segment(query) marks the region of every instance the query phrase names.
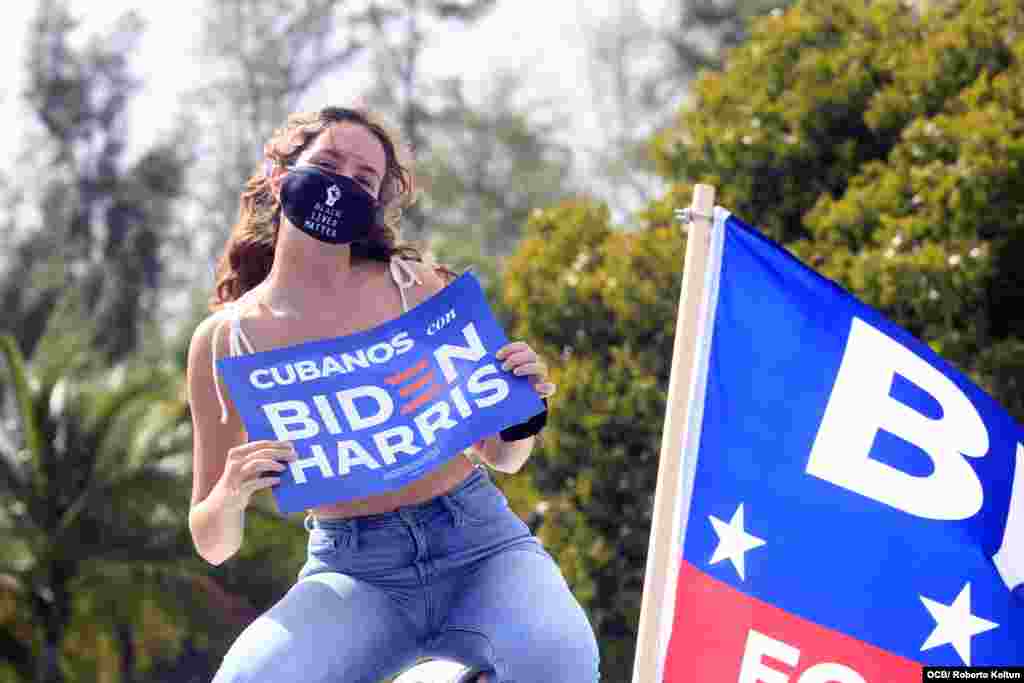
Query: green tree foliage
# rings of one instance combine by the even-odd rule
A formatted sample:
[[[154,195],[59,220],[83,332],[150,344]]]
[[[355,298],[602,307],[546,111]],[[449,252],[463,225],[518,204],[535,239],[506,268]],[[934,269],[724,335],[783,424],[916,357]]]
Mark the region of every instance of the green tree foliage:
[[[616,0],[605,15],[584,20],[589,84],[594,110],[600,123],[601,137],[591,143],[591,174],[600,182],[598,195],[606,198],[616,209],[637,208],[664,191],[647,150],[650,134],[670,124],[674,113],[685,100],[692,80],[703,69],[720,67],[725,52],[748,39],[751,19],[780,10],[792,4],[792,0],[673,0],[658,7],[646,2],[641,9],[634,0]]]
[[[375,108],[385,113],[398,124],[416,159],[422,162],[430,155],[439,115],[436,102],[439,83],[435,75],[422,68],[424,52],[436,43],[445,30],[469,26],[483,17],[495,6],[497,0],[373,0],[366,15],[372,38],[371,63],[372,83],[366,94],[367,101]],[[403,216],[403,237],[420,242],[435,231],[422,204],[415,203],[405,209]]]
[[[89,317],[110,333],[99,340],[99,349],[112,358],[120,358],[137,348],[143,331],[157,307],[156,293],[164,273],[161,257],[173,232],[171,210],[181,188],[184,163],[179,145],[173,140],[161,141],[129,158],[125,122],[128,104],[140,85],[130,71],[129,59],[144,29],[134,13],[125,14],[108,33],[79,41],[76,24],[65,3],[55,0],[40,2],[28,36],[28,80],[25,99],[36,127],[21,167],[46,171],[13,178],[13,182],[31,183],[32,192],[23,192],[27,203],[11,214],[27,218],[18,227],[0,273],[0,295],[8,327],[25,350],[32,351],[64,291],[80,291]]]
[[[1018,417],[1022,417],[1021,281],[1014,265],[1020,261],[1024,216],[1021,164],[1024,151],[1024,8],[1015,0],[967,0],[939,3],[923,16],[905,2],[814,0],[754,23],[750,41],[729,53],[723,69],[704,73],[695,83],[693,102],[681,111],[675,124],[653,138],[651,150],[671,190],[645,210],[638,230],[614,230],[603,205],[569,202],[531,215],[525,240],[507,267],[503,288],[514,335],[534,342],[553,365],[560,392],[553,398],[551,420],[528,472],[550,509],[541,534],[587,607],[602,646],[604,675],[611,681],[630,678],[686,235],[671,222],[672,208],[689,205],[694,182],[715,184],[719,203],[761,228],[808,263],[912,331],[970,374]]]
[[[538,122],[537,112],[551,111],[540,102],[526,106],[516,103],[523,91],[523,75],[513,72],[496,73],[481,105],[470,101],[460,80],[451,80],[441,86],[441,105],[432,118],[430,143],[425,158],[417,167],[419,180],[426,188],[422,209],[428,218],[432,249],[443,256],[445,262],[459,269],[471,266],[488,283],[493,283],[500,269],[502,259],[514,250],[532,208],[552,204],[568,194],[572,157],[570,149],[554,141],[561,124]]]
[[[824,274],[842,283],[965,370],[1019,416],[1024,416],[1019,388],[1024,367],[1021,308],[1024,290],[1013,264],[1021,258],[1024,200],[1021,167],[1024,151],[1024,66],[1024,7],[1011,0],[940,2],[922,17],[902,3],[805,3],[787,14],[761,22],[750,45],[733,53],[728,70],[703,78],[698,87],[700,106],[681,115],[678,126],[659,137],[653,146],[663,173],[673,179],[709,182],[718,186],[721,204],[752,220]],[[668,201],[682,202],[682,184]]]
[[[527,471],[548,508],[539,534],[558,561],[594,624],[602,650],[602,672],[607,680],[629,680],[634,633],[638,617],[661,430],[684,243],[677,229],[664,226],[631,233],[612,229],[607,208],[593,203],[569,202],[531,216],[523,244],[510,261],[504,278],[504,292],[514,337],[529,340],[551,364],[559,392],[552,398],[550,420]]]
[[[134,622],[141,604],[161,590],[154,579],[182,579],[182,563],[191,557],[191,548],[179,509],[183,485],[180,466],[184,435],[182,402],[168,390],[178,385],[157,368],[96,370],[93,353],[70,329],[58,329],[42,338],[29,364],[10,335],[0,337],[3,365],[3,429],[0,440],[0,523],[6,545],[0,571],[4,591],[14,602],[9,621],[0,627],[7,645],[3,657],[28,680],[61,681],[69,674],[79,681],[84,660],[67,657],[66,638],[70,635],[90,641],[87,633],[99,620],[123,629]]]

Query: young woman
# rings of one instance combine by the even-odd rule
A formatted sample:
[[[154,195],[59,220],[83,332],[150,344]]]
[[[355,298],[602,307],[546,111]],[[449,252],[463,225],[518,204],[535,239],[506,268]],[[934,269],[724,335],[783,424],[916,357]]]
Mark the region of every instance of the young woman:
[[[406,668],[422,656],[454,659],[482,673],[475,680],[490,683],[597,682],[597,647],[591,627],[558,568],[481,468],[461,454],[398,491],[315,508],[307,514],[308,558],[290,592],[242,633],[224,659],[214,682],[375,683]],[[245,509],[253,493],[279,483],[277,475],[296,454],[288,442],[250,441],[214,366],[217,358],[347,335],[390,321],[443,289],[452,273],[427,263],[415,249],[398,241],[398,220],[415,187],[399,138],[366,110],[328,108],[312,114],[293,115],[265,146],[266,170],[250,179],[241,198],[241,211],[220,263],[212,314],[196,329],[190,346],[188,383],[194,428],[194,473],[189,525],[199,554],[214,565],[229,559],[242,545]],[[501,472],[517,472],[528,458],[543,416],[488,438],[474,446],[482,462]],[[513,342],[496,352],[505,372],[528,376],[540,397],[555,393],[544,364],[526,342]],[[343,219],[318,221],[313,207],[330,187]]]

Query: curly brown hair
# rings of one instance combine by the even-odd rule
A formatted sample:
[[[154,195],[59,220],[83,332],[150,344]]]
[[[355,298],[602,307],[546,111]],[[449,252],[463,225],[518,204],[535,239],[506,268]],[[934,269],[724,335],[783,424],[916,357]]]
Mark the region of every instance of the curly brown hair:
[[[322,132],[335,123],[352,122],[363,126],[377,137],[385,150],[386,166],[380,189],[377,219],[367,238],[351,245],[353,256],[386,261],[393,255],[424,261],[421,251],[411,244],[399,242],[399,225],[403,209],[414,202],[415,185],[411,155],[399,134],[368,109],[360,108],[328,107],[318,111],[292,114],[284,126],[276,130],[264,147],[265,163],[248,180],[240,198],[239,215],[217,265],[215,290],[210,302],[213,311],[236,299],[263,281],[271,271],[280,223],[281,206],[271,189],[271,168],[292,165],[300,155]]]

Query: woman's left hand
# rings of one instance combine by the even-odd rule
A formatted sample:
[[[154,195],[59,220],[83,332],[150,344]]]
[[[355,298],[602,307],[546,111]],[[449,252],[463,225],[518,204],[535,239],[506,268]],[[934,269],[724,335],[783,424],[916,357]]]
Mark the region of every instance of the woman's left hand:
[[[527,376],[540,396],[545,398],[553,395],[557,388],[555,384],[547,380],[548,367],[536,353],[526,342],[516,341],[508,344],[499,349],[495,355],[498,360],[503,362],[502,369],[519,376]]]

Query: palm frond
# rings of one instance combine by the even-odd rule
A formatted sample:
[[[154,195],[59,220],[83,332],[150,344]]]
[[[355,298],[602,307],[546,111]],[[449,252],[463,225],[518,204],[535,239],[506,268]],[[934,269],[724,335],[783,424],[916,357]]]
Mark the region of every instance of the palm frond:
[[[159,374],[148,374],[128,381],[112,390],[96,392],[91,398],[91,406],[83,426],[88,432],[97,436],[96,450],[95,477],[101,479],[112,476],[120,469],[132,469],[142,466],[149,460],[146,446],[183,420],[185,413],[183,405],[169,398],[165,379]]]
[[[3,355],[13,389],[24,438],[25,446],[33,457],[38,459],[41,455],[44,445],[40,426],[37,420],[37,413],[33,393],[30,386],[30,377],[26,362],[13,336],[6,334],[0,336],[0,351]]]
[[[17,456],[16,447],[3,436],[2,428],[0,431],[0,495],[8,495],[18,500],[26,495],[29,484],[28,479]]]
[[[169,529],[155,532],[154,529],[146,529],[145,532],[126,531],[113,538],[102,548],[94,548],[93,559],[106,562],[151,563],[159,563],[164,564],[194,557],[195,553],[191,543],[186,541],[178,529]]]
[[[126,504],[130,502],[143,506],[151,513],[156,510],[159,504],[170,505],[180,502],[183,507],[188,496],[182,476],[169,470],[151,466],[106,479],[95,479],[69,507],[61,518],[54,535],[57,542],[77,534],[76,527],[82,515],[102,502],[118,501],[122,507],[114,512],[127,517],[130,510]],[[127,520],[116,517],[110,521],[115,525],[124,525]]]

